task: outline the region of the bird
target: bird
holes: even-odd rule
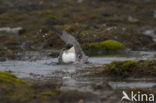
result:
[[[62,57],[62,62],[65,63],[74,63],[76,60],[76,54],[74,46],[71,44],[67,44],[63,50]]]
[[[63,31],[63,32],[58,29],[57,29],[53,26],[52,25],[48,25],[48,24],[47,22],[47,26],[52,30],[59,36],[61,40],[65,42],[66,44],[65,48],[61,49],[60,53],[58,57],[58,62],[59,64],[64,63],[74,62],[79,64],[88,63],[88,57],[84,52],[81,47],[79,43],[74,36],[73,36],[65,31]],[[64,62],[63,60],[64,58]]]

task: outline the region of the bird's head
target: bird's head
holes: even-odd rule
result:
[[[65,50],[67,50],[73,47],[73,45],[68,43],[68,44],[65,45]]]

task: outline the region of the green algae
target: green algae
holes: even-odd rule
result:
[[[101,70],[98,72],[94,72],[90,74],[92,75],[106,76],[111,77],[123,77],[121,78],[126,77],[155,77],[156,75],[156,61],[154,60],[138,61],[129,60],[125,61],[115,61],[111,63],[106,65],[107,66],[91,67],[87,69],[97,69]]]
[[[28,83],[20,79],[19,79],[14,75],[8,72],[0,72],[0,82],[1,84],[12,85],[27,85]]]
[[[41,93],[41,96],[44,97],[53,97],[58,96],[63,92],[59,89],[56,89],[50,92],[45,92]]]
[[[83,47],[84,49],[95,50],[121,50],[125,49],[125,48],[124,44],[121,43],[117,41],[113,40],[107,40],[102,42],[96,43],[84,44]]]
[[[114,75],[121,76],[125,77],[131,75],[131,72],[134,71],[137,66],[137,62],[135,61],[130,60],[122,62],[115,61],[105,67],[106,68],[102,71],[105,75],[105,73],[108,75]]]

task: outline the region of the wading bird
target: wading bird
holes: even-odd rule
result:
[[[71,35],[68,33],[64,31],[62,32],[54,27],[53,26],[49,26],[51,30],[55,31],[57,34],[61,39],[62,40],[64,41],[66,45],[65,44],[65,48],[62,49],[58,58],[59,63],[72,63],[70,62],[77,63],[81,63],[79,64],[87,63],[88,61],[88,56],[86,56],[77,40]]]

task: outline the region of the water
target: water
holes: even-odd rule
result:
[[[124,89],[128,88],[132,89],[139,88],[154,88],[152,87],[156,86],[156,82],[149,82],[143,81],[145,82],[109,82],[109,85],[114,89]]]
[[[91,78],[93,79],[87,78],[80,78],[79,76],[83,74],[84,67],[89,66],[96,66],[108,64],[112,62],[113,61],[135,60],[150,60],[155,59],[156,54],[155,52],[135,51],[134,50],[133,54],[137,54],[137,56],[125,57],[90,57],[89,60],[90,63],[88,64],[80,65],[76,64],[60,65],[57,64],[57,58],[49,58],[31,61],[29,60],[24,61],[12,60],[7,61],[3,62],[0,62],[0,71],[10,71],[18,77],[21,78],[41,79],[44,79],[54,77],[61,78],[63,81],[63,85],[61,88],[66,90],[69,89],[78,89],[84,91],[92,91],[91,86],[92,84],[96,84],[102,81],[105,81],[100,78]],[[143,81],[137,80],[140,82],[128,82],[118,81],[114,82],[110,81],[107,81],[110,86],[115,89],[116,88],[135,88],[141,86],[141,88],[143,88],[152,87],[156,85],[156,83],[150,82],[146,83],[145,81],[147,80],[141,80]],[[81,71],[82,69],[82,72],[78,72]]]

